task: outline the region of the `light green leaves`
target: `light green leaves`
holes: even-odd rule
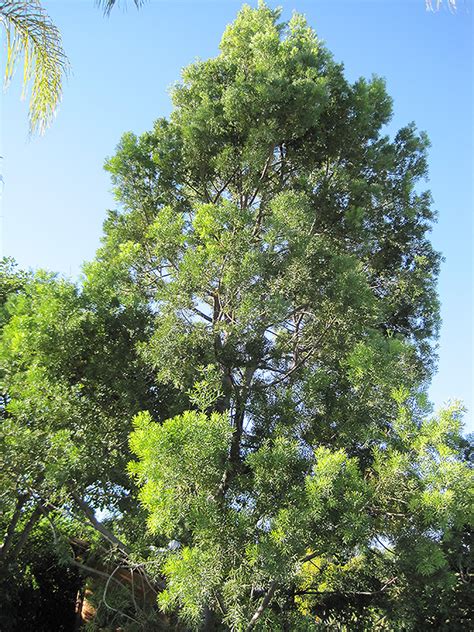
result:
[[[153,532],[179,539],[185,524],[189,528],[205,530],[215,519],[218,511],[217,497],[232,433],[226,414],[213,413],[209,416],[202,412],[185,411],[182,415],[169,419],[160,425],[153,422],[148,413],[142,413],[134,419],[135,429],[130,438],[131,449],[140,460],[129,465],[129,470],[143,486],[139,496],[149,513],[149,526]]]
[[[100,260],[104,276],[115,269],[121,303],[127,306],[130,296],[140,297],[150,311],[149,335],[140,344],[141,357],[153,370],[157,384],[171,384],[180,396],[179,414],[159,425],[148,411],[138,415],[130,445],[138,460],[131,466],[154,537],[180,539],[184,548],[169,555],[163,569],[168,586],[160,598],[161,607],[180,614],[188,625],[197,626],[205,611],[225,628],[244,630],[256,612],[261,629],[303,629],[321,615],[321,625],[372,628],[383,616],[395,630],[406,625],[396,601],[412,582],[436,575],[450,582],[444,541],[462,531],[469,483],[458,427],[444,416],[426,423],[426,382],[432,368],[438,317],[435,283],[440,259],[426,237],[433,218],[429,193],[417,193],[417,180],[426,176],[427,139],[410,124],[391,139],[383,131],[392,114],[392,102],[380,77],[350,83],[302,16],[295,15],[287,25],[279,22],[279,12],[261,3],[256,10],[245,6],[223,35],[219,56],[187,67],[173,93],[174,113],[139,138],[127,133],[108,164],[121,208],[110,216]],[[313,555],[322,568],[308,580],[302,568]],[[301,586],[310,591],[297,612],[295,596]],[[122,244],[135,244],[128,262],[121,258]],[[423,550],[433,559],[422,565]],[[270,600],[259,609],[270,586]],[[411,563],[411,551],[421,551]]]
[[[147,236],[151,241],[158,257],[160,258],[164,265],[176,266],[179,260],[179,256],[185,241],[184,224],[184,217],[178,212],[170,206],[162,208],[154,221],[148,229]]]
[[[17,1],[3,0],[0,4],[0,21],[5,29],[7,52],[7,59],[5,71],[5,85],[9,83],[19,61],[23,56],[23,95],[26,95],[28,84],[32,81],[30,104],[30,132],[44,133],[54,117],[61,99],[63,81],[69,70],[69,63],[62,47],[61,35],[38,0]]]
[[[215,365],[209,365],[206,367],[202,367],[200,370],[203,379],[196,381],[189,393],[190,400],[201,412],[205,412],[213,407],[223,395],[221,376]]]
[[[433,218],[429,193],[417,193],[417,181],[426,175],[427,138],[408,125],[392,140],[383,134],[393,106],[381,79],[348,81],[301,15],[281,25],[278,12],[261,3],[257,10],[245,6],[225,32],[218,57],[190,65],[173,92],[174,112],[139,137],[127,132],[106,167],[112,176],[119,209],[109,212],[98,257],[88,266],[83,290],[43,276],[4,308],[5,383],[9,393],[7,455],[16,450],[18,471],[38,442],[51,460],[36,460],[31,479],[39,472],[66,494],[74,479],[83,494],[104,507],[128,506],[111,519],[116,529],[126,528],[127,540],[167,582],[158,599],[161,607],[193,628],[213,622],[221,629],[246,630],[253,619],[261,629],[371,629],[384,619],[389,629],[415,629],[421,617],[414,602],[458,584],[455,574],[470,515],[472,481],[460,426],[460,409],[451,408],[425,421],[427,379],[432,367],[438,312],[435,285],[439,261],[426,236]],[[171,538],[181,544],[176,551],[165,546]],[[108,496],[123,495],[115,505]]]
[[[222,581],[222,552],[216,547],[207,547],[206,549],[185,547],[182,551],[170,556],[163,567],[163,572],[167,580],[167,587],[159,596],[158,601],[164,612],[172,612],[176,609],[180,609],[182,618],[195,630],[201,629],[203,612],[207,604],[211,603],[215,604],[214,591],[218,589]]]

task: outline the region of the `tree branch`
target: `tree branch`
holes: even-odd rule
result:
[[[195,307],[190,307],[189,309],[194,313],[199,316],[205,320],[210,323],[213,323],[213,319],[209,316],[207,315],[199,309]]]
[[[99,532],[111,543],[116,546],[119,550],[128,555],[129,549],[126,545],[111,532],[99,521],[97,519],[93,510],[78,494],[72,493],[72,497],[76,503],[84,513],[89,521],[95,529]]]
[[[254,627],[262,615],[265,610],[268,606],[273,596],[277,586],[276,582],[272,581],[261,603],[255,612],[250,621],[246,629],[246,632],[250,632]]]
[[[13,515],[6,532],[3,544],[0,548],[0,559],[4,559],[6,556],[12,544],[15,531],[18,522],[21,516],[23,506],[25,505],[27,498],[28,497],[23,495],[18,497]]]
[[[280,383],[289,377],[304,364],[309,357],[316,351],[315,346],[309,350],[307,354],[302,357],[296,364],[283,375],[280,377],[265,385],[265,389],[276,385]]]
[[[29,535],[34,526],[40,518],[42,513],[42,508],[39,506],[37,506],[31,515],[28,521],[22,531],[19,538],[18,542],[13,546],[11,551],[12,557],[17,556],[21,551],[25,545]]]

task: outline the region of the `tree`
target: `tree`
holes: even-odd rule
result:
[[[21,549],[10,564],[1,564],[0,571],[1,603],[0,616],[0,629],[10,632],[32,629],[38,632],[68,632],[74,629],[75,619],[75,609],[77,594],[83,582],[78,569],[70,565],[60,563],[56,544],[51,536],[51,526],[45,519],[34,526],[28,538],[28,546]]]
[[[25,95],[31,78],[33,81],[29,116],[30,122],[30,132],[44,133],[54,117],[61,99],[63,81],[69,70],[69,64],[62,46],[61,35],[58,29],[52,22],[39,0],[1,0],[0,5],[0,21],[5,29],[7,53],[7,61],[5,71],[5,85],[8,86],[20,58],[23,57],[23,95]],[[112,10],[117,4],[117,0],[97,0],[97,5],[103,9],[105,15],[109,15]],[[448,6],[451,11],[456,11],[456,0],[448,0]],[[147,0],[132,0],[138,10]],[[426,0],[426,10],[433,10],[432,0]],[[440,7],[442,0],[437,0],[436,9]]]
[[[440,261],[427,236],[434,217],[429,192],[420,192],[417,183],[426,176],[428,139],[410,123],[391,140],[382,133],[393,106],[381,78],[350,82],[300,15],[281,25],[278,12],[262,4],[255,11],[245,6],[223,37],[218,57],[188,66],[173,93],[174,112],[140,137],[125,133],[116,153],[107,163],[122,208],[108,216],[103,247],[89,273],[98,278],[113,270],[119,296],[146,301],[154,313],[153,333],[140,350],[155,371],[157,380],[189,396],[187,409],[160,424],[147,410],[137,415],[130,445],[137,458],[128,468],[142,488],[140,498],[148,514],[148,528],[156,537],[181,543],[179,549],[150,556],[160,566],[167,585],[158,598],[161,606],[193,629],[268,630],[314,630],[332,625],[352,629],[415,629],[422,599],[452,592],[461,580],[448,558],[447,548],[470,520],[468,494],[472,487],[460,427],[461,408],[454,406],[432,417],[425,392],[434,364],[434,347],[439,321],[435,285]],[[434,618],[450,628],[446,609]]]
[[[467,444],[461,433],[462,408],[455,405],[432,416],[425,390],[435,366],[435,344],[439,321],[436,282],[440,259],[427,238],[434,218],[430,195],[418,186],[427,173],[427,137],[410,124],[390,139],[383,131],[393,107],[381,78],[350,83],[301,15],[282,25],[278,12],[261,3],[256,10],[245,6],[224,33],[218,57],[188,66],[173,93],[174,112],[140,137],[127,132],[107,164],[120,208],[109,212],[98,257],[86,267],[82,288],[40,272],[14,291],[6,304],[0,352],[5,399],[1,455],[12,466],[1,468],[2,497],[7,498],[5,556],[25,541],[30,523],[40,510],[63,541],[67,534],[56,512],[73,520],[87,553],[68,558],[103,581],[98,626],[119,625],[125,629],[279,630],[358,629],[416,630],[425,613],[424,629],[469,628],[469,612],[461,604],[469,572],[468,541],[472,519],[472,491]],[[133,589],[124,597],[125,582],[117,582],[125,566],[156,594],[156,607],[144,610]],[[106,520],[99,520],[97,509],[107,510]]]
[[[145,408],[159,416],[172,407],[173,391],[166,392],[153,383],[151,371],[137,355],[136,344],[146,334],[150,316],[147,308],[137,303],[127,307],[118,303],[110,287],[107,292],[91,284],[81,291],[73,284],[42,272],[32,275],[17,273],[10,261],[4,261],[0,276],[0,322],[2,329],[0,343],[1,420],[0,437],[0,493],[2,500],[0,564],[2,589],[2,613],[8,614],[12,629],[22,628],[22,611],[11,604],[31,603],[30,614],[37,603],[36,625],[51,630],[44,618],[58,598],[52,582],[37,559],[49,557],[51,570],[58,578],[77,577],[77,568],[87,577],[107,579],[116,568],[127,568],[130,556],[150,544],[146,536],[133,538],[133,546],[127,546],[128,534],[145,520],[125,470],[130,455],[126,445],[133,415]],[[108,581],[108,594],[99,609],[100,618],[104,618],[114,592],[120,592],[122,606],[134,596],[116,577]],[[39,532],[45,553],[37,555],[32,543]],[[136,559],[133,566],[137,583],[144,580],[142,570]],[[57,620],[58,629],[69,629],[67,620]],[[66,591],[64,586],[62,605],[66,611]],[[105,520],[95,514],[100,508]],[[0,626],[9,629],[4,621]]]

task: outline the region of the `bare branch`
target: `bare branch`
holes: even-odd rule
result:
[[[127,555],[129,552],[129,548],[99,521],[98,521],[92,508],[77,494],[73,493],[72,497],[76,503],[84,513],[89,521],[95,529],[103,535],[108,541],[114,545],[121,551]]]
[[[114,578],[116,572],[122,568],[119,564],[109,576],[105,585],[102,597],[102,601],[106,607],[110,610],[118,613],[133,622],[139,624],[139,621],[132,617],[128,615],[124,612],[112,606],[106,601],[106,597],[109,586],[111,582]],[[123,589],[125,587],[119,582],[118,582]]]
[[[195,307],[191,307],[190,310],[205,320],[210,323],[213,323],[213,319],[209,316],[207,315],[199,309]]]

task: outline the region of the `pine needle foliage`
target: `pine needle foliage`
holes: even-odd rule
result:
[[[61,34],[38,0],[27,0],[21,1],[5,0],[0,2],[0,20],[5,30],[6,49],[5,88],[9,85],[19,61],[23,58],[23,98],[25,97],[31,84],[31,91],[29,113],[30,132],[43,134],[54,118],[62,96],[64,78],[69,72],[69,63],[63,48]]]

